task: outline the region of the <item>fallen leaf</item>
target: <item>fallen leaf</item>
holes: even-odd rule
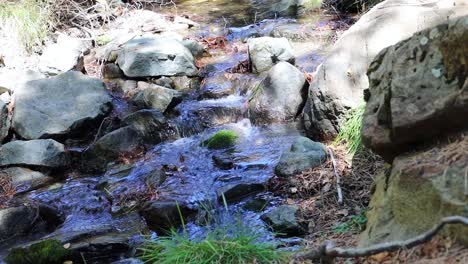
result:
[[[374,261],[381,262],[383,262],[389,255],[389,253],[387,252],[383,252],[375,255],[373,255],[368,258]]]

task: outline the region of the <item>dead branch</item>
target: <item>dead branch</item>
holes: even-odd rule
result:
[[[332,162],[333,169],[336,179],[336,185],[338,197],[338,203],[341,204],[343,203],[343,198],[341,186],[341,178],[336,168],[336,162],[332,149],[328,148],[329,155]]]
[[[365,248],[342,248],[336,247],[332,241],[328,241],[323,244],[304,253],[297,254],[295,258],[299,260],[320,260],[320,263],[327,264],[334,263],[335,258],[339,257],[346,258],[351,258],[369,256],[384,252],[390,252],[402,249],[408,249],[431,240],[445,225],[454,224],[460,224],[468,226],[468,218],[461,216],[452,216],[443,218],[441,222],[426,232],[413,238],[403,241],[386,242]]]

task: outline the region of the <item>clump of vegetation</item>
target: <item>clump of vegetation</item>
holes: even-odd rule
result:
[[[285,252],[277,251],[275,245],[268,243],[258,241],[260,237],[254,228],[240,218],[227,211],[227,205],[225,200],[226,211],[222,214],[215,216],[208,207],[205,207],[208,214],[207,221],[208,231],[204,237],[196,239],[191,239],[187,233],[184,222],[182,220],[183,230],[182,234],[172,230],[171,235],[166,237],[161,237],[156,240],[147,242],[142,251],[140,258],[147,263],[170,264],[186,264],[237,263],[283,263],[287,256]]]
[[[64,259],[68,254],[68,250],[64,248],[60,241],[56,240],[46,240],[33,244],[27,248],[13,248],[5,259],[6,263],[17,264],[55,264],[62,263]]]
[[[40,0],[20,0],[22,1],[0,3],[0,28],[9,32],[7,33],[15,34],[22,43],[26,50],[30,51],[34,45],[39,44],[48,34],[48,8],[41,8]]]
[[[214,134],[209,140],[205,141],[205,145],[210,149],[223,149],[231,147],[235,145],[237,140],[239,136],[238,136],[237,132],[230,130],[222,130]]]
[[[343,144],[347,147],[348,153],[353,155],[362,149],[362,141],[361,136],[362,120],[365,108],[365,105],[362,105],[352,110],[346,115],[345,120],[346,120],[341,127],[340,131],[337,137],[334,142],[334,145]]]
[[[350,220],[335,227],[334,230],[337,233],[346,233],[351,231],[355,231],[360,232],[364,230],[367,223],[366,211],[364,209],[359,215],[355,215],[350,218]]]

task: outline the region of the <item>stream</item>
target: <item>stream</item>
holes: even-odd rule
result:
[[[274,169],[282,153],[291,147],[292,142],[303,133],[299,120],[294,122],[265,124],[251,119],[248,111],[249,87],[261,80],[261,76],[248,73],[226,73],[230,69],[248,58],[247,49],[241,48],[227,53],[215,48],[209,51],[212,56],[199,59],[205,66],[205,83],[214,78],[207,89],[215,92],[229,86],[235,86],[232,92],[219,98],[205,98],[203,89],[190,92],[175,109],[170,121],[177,127],[179,139],[161,143],[152,147],[139,158],[115,165],[103,175],[84,175],[72,172],[64,176],[65,180],[27,194],[26,199],[56,207],[64,221],[55,230],[8,243],[7,247],[29,243],[37,239],[57,239],[71,243],[71,248],[84,253],[80,256],[88,263],[105,263],[125,257],[148,236],[155,238],[162,234],[159,222],[148,222],[141,216],[173,211],[178,205],[187,218],[186,229],[193,239],[201,238],[212,227],[202,224],[203,210],[234,212],[247,225],[255,229],[261,241],[269,241],[285,248],[298,243],[298,238],[276,238],[268,227],[261,219],[261,215],[284,201],[267,190],[268,181],[274,176]],[[339,27],[339,20],[316,11],[303,11],[296,9],[283,15],[263,9],[262,1],[197,1],[183,1],[177,5],[177,14],[192,14],[191,18],[201,25],[191,32],[194,37],[201,38],[223,36],[232,47],[244,47],[246,39],[253,36],[284,35],[289,39],[296,54],[296,67],[305,72],[312,73],[323,60],[331,44],[335,29]],[[216,132],[225,129],[234,130],[240,135],[235,147],[222,150],[210,150],[202,144]],[[215,222],[222,225],[234,219],[221,213]],[[139,213],[138,208],[147,201],[154,203],[151,210]],[[171,13],[175,10],[168,5],[162,12]],[[177,214],[166,217],[178,222]],[[219,75],[230,77],[220,81]],[[223,199],[227,201],[228,209],[224,204]]]

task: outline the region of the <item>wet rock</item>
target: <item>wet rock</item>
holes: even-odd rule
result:
[[[253,71],[255,73],[260,73],[268,70],[280,61],[285,61],[294,64],[295,58],[292,48],[286,38],[281,38],[262,37],[258,38],[248,39],[248,49]]]
[[[171,201],[155,201],[146,203],[144,207],[141,212],[142,216],[145,218],[147,223],[151,229],[159,232],[166,233],[172,228],[178,228],[182,222],[180,217],[186,218],[191,216],[196,213],[196,211],[188,207],[181,202]]]
[[[128,258],[130,259],[125,259],[114,262],[111,263],[113,264],[144,264],[144,262],[138,259],[132,258]]]
[[[12,126],[15,132],[24,139],[32,139],[59,136],[76,132],[82,132],[82,129],[86,128],[109,113],[111,109],[111,99],[105,89],[104,83],[97,79],[88,77],[78,72],[67,72],[56,77],[31,81],[26,83],[19,91],[15,91],[15,108],[12,122]]]
[[[271,229],[281,235],[291,236],[300,235],[304,234],[304,230],[300,224],[299,224],[297,215],[299,210],[298,206],[290,205],[282,205],[273,209],[269,212],[263,215],[262,214],[262,219],[269,225]]]
[[[226,78],[225,73],[221,72],[209,77],[205,78],[202,86],[201,87],[200,92],[199,99],[216,99],[228,96],[235,93],[236,88],[232,82]]]
[[[303,73],[292,65],[286,62],[279,62],[269,70],[265,78],[252,92],[249,106],[251,119],[256,123],[265,123],[273,121],[279,121],[290,120],[296,117],[301,111],[306,99],[307,89],[307,82]]]
[[[170,37],[142,37],[131,40],[124,44],[122,48],[118,53],[117,63],[127,77],[169,76],[194,76],[199,73],[195,65],[193,56],[189,49],[186,48],[180,40]]]
[[[145,143],[153,144],[157,144],[170,139],[176,139],[178,135],[175,127],[171,125],[161,112],[157,110],[148,109],[144,109],[131,114],[127,116],[123,119],[123,123],[134,128],[142,137]]]
[[[38,233],[52,230],[62,222],[63,220],[55,209],[42,205],[37,206],[27,205],[18,206],[2,209],[0,209],[0,240],[4,241],[12,239],[17,237],[26,235],[31,232]]]
[[[231,159],[233,158],[228,155],[222,154],[214,154],[212,158],[214,163],[217,167],[222,169],[225,170],[229,170],[233,168],[234,168],[235,165],[233,160]]]
[[[266,189],[264,184],[256,183],[240,183],[236,184],[232,184],[219,188],[217,191],[218,200],[223,202],[223,195],[228,203],[236,202],[241,200],[247,197],[254,195],[263,191]]]
[[[11,178],[12,183],[15,188],[17,193],[21,193],[30,191],[46,185],[46,184],[50,183],[55,179],[41,172],[31,170],[26,168],[18,167],[11,167],[0,170],[0,174],[4,174]]]
[[[180,93],[174,90],[153,84],[146,83],[142,82],[138,82],[138,89],[141,90],[129,101],[134,105],[141,109],[154,109],[163,112],[170,110],[180,103],[182,99]]]
[[[0,166],[22,165],[29,166],[36,166],[50,168],[65,168],[69,163],[68,157],[63,147],[65,146],[51,139],[46,140],[16,141],[10,142],[0,147]]]
[[[173,89],[174,83],[172,79],[168,77],[162,76],[164,77],[157,78],[159,79],[152,80],[152,83],[169,89]]]
[[[11,123],[11,116],[9,115],[8,106],[6,103],[1,100],[0,101],[0,145],[8,135],[10,129]]]
[[[280,160],[275,168],[275,172],[278,176],[283,177],[288,177],[293,176],[302,172],[303,171],[316,167],[320,165],[326,160],[327,156],[326,150],[325,146],[321,143],[315,142],[305,137],[298,137],[292,145],[290,150],[282,154]]]
[[[366,229],[361,235],[360,244],[365,247],[384,242],[401,241],[415,237],[427,231],[440,222],[442,218],[455,215],[466,216],[468,205],[468,198],[466,194],[466,171],[468,164],[468,156],[462,153],[468,144],[468,136],[459,140],[423,151],[399,156],[394,159],[391,171],[379,175],[375,180],[376,184],[369,207],[371,209],[367,214],[368,221]],[[468,228],[461,225],[451,225],[443,230],[443,234],[450,235],[451,238],[460,239],[466,246],[468,243]],[[446,153],[459,157],[454,159],[446,157]]]
[[[368,71],[370,84],[368,101],[364,115],[362,132],[364,144],[390,162],[398,154],[409,150],[414,144],[423,143],[452,131],[462,130],[468,126],[468,68],[464,62],[468,60],[468,47],[462,43],[468,43],[468,17],[422,31],[414,35],[410,38],[386,49],[377,56]]]
[[[113,131],[98,139],[96,143],[83,153],[83,160],[81,166],[83,171],[98,172],[104,172],[107,168],[108,163],[117,159],[122,155],[129,154],[136,152],[142,147],[143,142],[142,138],[137,130],[130,126],[126,126]]]
[[[304,111],[304,124],[309,137],[319,140],[333,139],[337,134],[343,113],[349,108],[356,107],[362,102],[364,89],[368,88],[369,82],[366,73],[371,62],[381,50],[400,41],[411,37],[414,33],[447,21],[447,18],[453,19],[468,14],[465,2],[456,0],[440,1],[424,0],[415,5],[413,0],[386,0],[376,6],[360,18],[358,22],[345,32],[335,44],[330,54],[317,70],[309,89],[309,98]]]
[[[39,67],[42,72],[52,75],[58,74],[72,70],[82,71],[84,67],[83,59],[83,55],[88,52],[92,45],[91,41],[70,37],[62,34],[58,36],[57,43],[55,43],[46,47],[43,54],[41,55]]]
[[[69,253],[68,249],[65,249],[63,245],[60,241],[56,240],[43,240],[41,241],[32,243],[32,244],[20,247],[13,248],[9,251],[7,256],[5,258],[6,263],[12,264],[15,263],[31,263],[33,259],[33,263],[62,263],[65,259]]]

